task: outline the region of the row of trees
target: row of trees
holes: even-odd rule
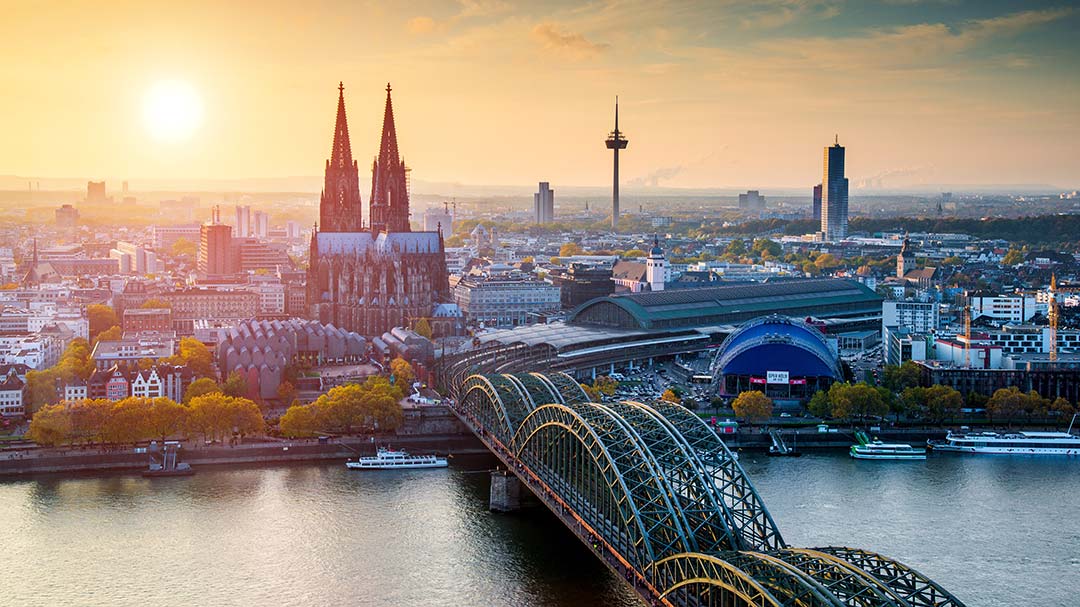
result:
[[[69,403],[63,402],[42,408],[32,419],[27,436],[38,444],[49,446],[64,444],[126,444],[151,439],[164,440],[171,437],[199,434],[205,439],[218,440],[234,433],[242,436],[261,433],[264,429],[263,417],[258,406],[250,399],[227,396],[219,391],[193,397],[189,404],[180,404],[168,398],[152,398],[130,397],[115,402],[107,399],[90,399]]]
[[[396,380],[392,383],[385,377],[371,376],[362,384],[349,384],[333,388],[309,405],[293,404],[280,419],[280,429],[283,435],[290,437],[308,437],[323,434],[346,434],[357,430],[391,432],[397,429],[403,421],[403,411],[399,401],[403,398],[402,382]]]

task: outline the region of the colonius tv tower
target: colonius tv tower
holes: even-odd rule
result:
[[[615,124],[614,129],[608,136],[605,142],[607,149],[613,150],[614,159],[613,178],[613,190],[611,228],[614,232],[617,228],[619,213],[619,150],[627,148],[628,141],[619,130],[618,121],[618,99],[616,96],[615,113]]]

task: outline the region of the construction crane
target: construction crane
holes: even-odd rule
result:
[[[1056,275],[1052,274],[1049,292],[1048,312],[1049,328],[1049,360],[1052,367],[1056,366],[1058,355],[1058,350],[1057,337],[1059,320],[1058,315],[1056,296]]]

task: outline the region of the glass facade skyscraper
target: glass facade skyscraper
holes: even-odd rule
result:
[[[844,176],[845,170],[845,148],[839,145],[838,140],[834,146],[826,147],[824,151],[824,165],[822,186],[821,215],[821,230],[824,240],[833,241],[846,238],[848,228],[848,179]]]

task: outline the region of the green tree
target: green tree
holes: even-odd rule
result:
[[[808,411],[813,415],[822,419],[830,418],[832,414],[832,406],[829,398],[829,394],[828,390],[819,390],[813,394],[807,406]]]
[[[782,254],[782,246],[778,243],[766,238],[755,239],[751,251],[761,257],[776,258]]]
[[[918,365],[912,361],[906,361],[900,366],[888,365],[885,366],[882,384],[894,393],[902,393],[906,388],[919,386],[921,376],[921,371]]]
[[[742,239],[736,238],[731,241],[725,249],[725,253],[738,257],[747,254],[746,244]]]
[[[1012,386],[1007,388],[1002,388],[995,391],[986,404],[986,411],[991,420],[995,418],[1005,420],[1010,426],[1017,416],[1023,413],[1027,404],[1028,396],[1016,387]]]
[[[1002,264],[1006,266],[1014,266],[1023,262],[1024,260],[1024,255],[1022,251],[1011,247],[1002,260]]]
[[[221,387],[212,378],[206,377],[200,377],[189,384],[184,393],[183,402],[185,405],[189,404],[193,398],[207,394],[217,392],[222,392]]]
[[[771,418],[773,410],[773,402],[762,392],[755,390],[741,392],[732,404],[736,417],[740,417],[752,422],[759,422],[767,420]]]
[[[888,406],[884,401],[881,394],[873,387],[862,381],[856,384],[842,383],[834,383],[829,390],[829,400],[832,407],[832,417],[842,419],[858,418],[864,419],[868,416],[882,416],[888,413]]]
[[[114,310],[111,306],[99,304],[91,304],[87,306],[87,314],[89,325],[89,334],[92,341],[102,332],[107,330],[112,327],[119,325],[119,320]]]
[[[226,380],[221,387],[224,394],[228,396],[237,397],[246,395],[248,391],[248,387],[246,377],[240,372],[235,370],[230,372]]]
[[[964,399],[961,393],[950,386],[940,385],[935,385],[925,389],[926,409],[931,420],[939,424],[958,415],[963,407]]]

